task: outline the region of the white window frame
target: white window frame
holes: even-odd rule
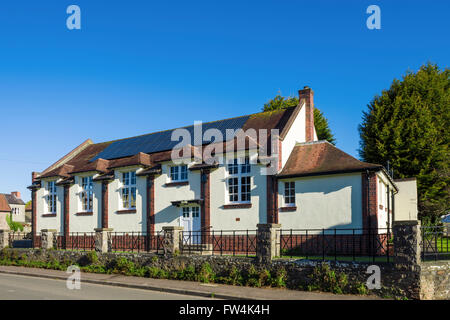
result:
[[[47,184],[47,193],[46,197],[47,207],[47,212],[50,214],[56,214],[57,195],[56,182],[57,181],[48,181]]]
[[[186,207],[182,207],[182,214],[183,218],[199,218],[200,216],[200,207],[198,206],[184,206]]]
[[[93,176],[87,176],[85,177],[80,177],[80,182],[81,190],[80,195],[81,207],[81,211],[84,212],[92,212],[93,210]],[[85,199],[87,199],[87,202],[85,202]]]
[[[169,166],[169,170],[168,174],[170,183],[171,182],[183,182],[188,181],[188,167],[186,164],[182,165]]]
[[[287,207],[292,207],[296,206],[296,198],[295,185],[295,181],[286,181],[283,183],[284,191],[284,206]],[[293,200],[293,202],[289,201],[292,200]]]
[[[231,204],[238,204],[242,203],[244,204],[251,203],[251,195],[252,183],[251,166],[250,161],[248,156],[244,157],[229,159],[226,166],[227,177],[226,178],[226,203]],[[231,185],[230,183],[232,178],[236,183],[233,188],[237,188],[237,193],[230,192]],[[233,195],[237,195],[236,200],[232,200],[230,197]],[[248,192],[243,190],[248,187]],[[248,183],[245,183],[247,179]]]
[[[120,192],[121,197],[120,200],[120,205],[122,209],[127,210],[132,210],[136,209],[137,194],[136,179],[137,179],[136,175],[136,171],[127,171],[125,172],[121,172],[121,178],[122,186]],[[126,194],[128,196],[126,200],[124,198]],[[134,202],[133,204],[132,196],[134,196]]]

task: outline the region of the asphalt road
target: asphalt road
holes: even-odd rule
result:
[[[81,287],[79,290],[75,289],[71,290],[67,288],[66,281],[6,274],[0,274],[0,300],[118,300],[168,300],[203,299],[205,298],[146,290],[85,283],[81,282]]]

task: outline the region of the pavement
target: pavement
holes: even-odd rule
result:
[[[181,299],[193,299],[197,297],[236,300],[341,300],[369,300],[380,299],[375,296],[345,295],[338,295],[329,293],[311,292],[274,288],[258,288],[226,285],[220,284],[209,284],[187,281],[159,279],[155,279],[114,274],[103,274],[87,273],[81,272],[81,285],[90,284],[154,291],[186,296]],[[0,275],[16,275],[49,279],[67,280],[69,275],[65,271],[11,266],[0,266]],[[0,287],[3,285],[0,280]]]
[[[103,285],[86,283],[82,283],[78,291],[74,289],[70,290],[67,288],[65,280],[42,278],[18,275],[0,273],[0,301],[9,300],[120,300],[193,300],[194,298],[198,300],[211,300],[210,298],[200,297],[194,297],[186,295],[175,294],[157,291],[120,287],[114,287]]]

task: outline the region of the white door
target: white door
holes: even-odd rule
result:
[[[193,207],[181,207],[181,213],[180,224],[183,228],[183,242],[186,244],[196,244],[201,243],[201,234],[200,230],[201,228],[200,211],[200,207],[197,206]]]

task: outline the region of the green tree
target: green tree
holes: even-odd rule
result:
[[[336,141],[328,125],[328,121],[320,110],[314,107],[314,122],[317,135],[319,140],[326,140],[335,145]],[[299,102],[299,97],[289,97],[285,98],[280,95],[276,95],[273,99],[269,100],[265,105],[264,103],[263,111],[271,111],[290,107],[297,106]]]
[[[404,75],[402,81],[394,79],[389,89],[382,91],[381,95],[375,97],[368,106],[368,110],[363,113],[362,123],[359,127],[360,139],[360,156],[365,161],[384,164],[388,161],[394,170],[395,178],[416,177],[418,182],[419,216],[423,221],[435,223],[441,214],[448,212],[450,203],[449,192],[449,156],[448,149],[450,133],[449,129],[450,125],[450,69],[440,70],[438,66],[428,63],[420,68],[416,73],[409,71]]]
[[[23,231],[24,227],[22,223],[14,221],[13,222],[13,218],[12,214],[8,214],[10,215],[6,215],[6,220],[8,225],[11,230],[12,231],[16,232],[19,231]]]

